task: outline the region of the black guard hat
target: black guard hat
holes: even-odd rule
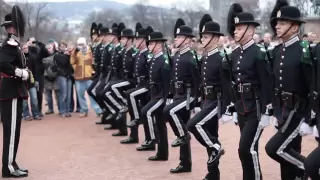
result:
[[[148,37],[148,41],[149,43],[152,42],[157,41],[164,42],[168,40],[164,38],[162,33],[160,32],[154,31],[156,32],[152,32]]]
[[[212,19],[210,15],[209,14],[205,14],[201,19],[199,25],[199,29],[198,29],[200,37],[201,40],[202,37],[202,33],[201,33],[203,29],[205,24],[208,22],[212,21]]]
[[[206,23],[205,24],[203,27],[202,32],[201,30],[200,34],[212,34],[220,36],[224,36],[224,34],[220,32],[220,25],[218,23],[211,21],[210,21]]]
[[[183,25],[185,25],[185,23],[183,19],[179,18],[178,18],[174,26],[174,31],[173,32],[175,38],[176,36],[176,32],[178,31],[178,27],[179,28]]]
[[[120,37],[134,38],[132,37],[134,37],[134,33],[132,29],[123,29],[120,35]]]
[[[6,14],[4,18],[4,22],[0,25],[2,26],[5,26],[12,25],[12,14],[10,13],[8,14]]]
[[[253,25],[257,27],[258,26],[260,26],[260,23],[256,22],[253,15],[250,13],[246,12],[242,12],[238,14],[234,19],[234,26],[242,24]]]
[[[137,30],[135,36],[135,38],[147,38],[149,34],[147,29],[143,28],[141,28]]]
[[[176,29],[175,36],[180,35],[186,36],[189,37],[195,37],[193,34],[192,28],[189,27],[185,25],[183,25],[181,26]]]
[[[99,35],[98,28],[97,24],[94,22],[91,24],[90,32],[90,36],[95,35],[93,34]]]
[[[108,35],[109,32],[109,28],[107,27],[101,27],[100,30],[100,36],[103,36]]]
[[[276,17],[272,17],[271,20],[272,21],[283,20],[287,20],[295,22],[299,24],[305,23],[306,22],[302,20],[301,13],[299,9],[297,7],[291,6],[287,5],[289,6],[285,6],[281,7],[280,8],[277,12]]]

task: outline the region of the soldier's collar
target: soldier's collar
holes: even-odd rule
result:
[[[254,40],[252,39],[245,44],[240,46],[242,50],[244,50],[248,48],[249,47],[254,44]]]
[[[217,46],[215,49],[214,47],[214,49],[209,51],[207,54],[208,57],[218,52],[219,52],[219,50]]]
[[[181,50],[180,51],[180,55],[181,55],[189,51],[190,51],[190,47],[187,47]]]
[[[114,46],[116,47],[120,46],[120,43],[118,43]]]
[[[149,49],[146,47],[140,51],[140,55],[141,54],[147,51]]]
[[[162,54],[163,56],[163,52],[162,51],[158,53],[154,56],[155,59],[161,56]]]
[[[294,35],[293,37],[288,40],[289,41],[284,42],[284,47],[288,47],[296,42],[300,40],[298,36],[299,35]]]
[[[18,42],[19,43],[20,42],[20,38],[17,36],[13,34],[11,34],[10,37],[11,38]]]
[[[126,48],[126,52],[132,49],[133,48],[132,44],[130,47]]]

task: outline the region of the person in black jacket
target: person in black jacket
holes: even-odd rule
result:
[[[35,80],[35,86],[37,90],[38,106],[38,108],[41,114],[39,115],[43,116],[42,113],[42,105],[44,86],[44,73],[45,67],[43,62],[43,58],[50,56],[50,55],[44,44],[36,40],[35,38],[31,37],[28,41],[28,43],[32,44],[29,47],[29,53],[36,57],[36,70],[38,74],[38,78],[36,82]]]
[[[27,44],[23,46],[23,52],[26,58],[26,64],[29,70],[32,72],[34,80],[30,79],[29,80],[27,84],[28,89],[30,98],[30,102],[32,115],[34,120],[41,120],[40,113],[39,109],[38,109],[37,90],[36,85],[35,87],[35,82],[38,81],[38,75],[36,69],[36,57],[31,54],[29,54],[28,49],[29,44],[27,42]],[[30,120],[32,119],[29,112],[28,100],[24,100],[23,103],[23,116],[25,120]]]
[[[69,113],[71,97],[72,96],[71,92],[72,86],[72,82],[71,77],[73,74],[73,69],[70,63],[70,55],[68,50],[67,49],[67,44],[63,42],[61,42],[59,46],[59,50],[54,57],[54,60],[56,64],[57,68],[57,79],[60,93],[59,94],[60,111],[60,115],[63,117],[71,117],[71,114]]]

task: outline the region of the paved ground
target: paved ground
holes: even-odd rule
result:
[[[169,161],[165,162],[148,162],[146,158],[154,154],[154,152],[137,152],[134,148],[138,145],[122,145],[118,142],[123,138],[116,138],[111,136],[112,131],[107,131],[103,130],[103,126],[94,125],[95,117],[91,113],[88,118],[78,118],[76,113],[73,117],[68,119],[63,119],[56,115],[45,116],[44,120],[40,121],[23,122],[21,142],[18,153],[18,158],[20,166],[28,168],[31,172],[27,180],[150,180],[200,180],[206,175],[206,156],[205,149],[198,144],[193,137],[192,142],[193,172],[188,174],[176,175],[169,174],[169,169],[175,167],[178,162],[178,149],[170,148],[170,154]],[[226,154],[222,157],[221,164],[221,180],[241,180],[241,170],[240,163],[238,159],[237,150],[239,135],[239,129],[232,123],[220,126],[221,141],[226,149]],[[267,141],[275,131],[271,126],[263,134],[260,142],[261,162],[264,179],[269,180],[280,180],[279,175],[279,166],[266,156],[264,150],[264,146]],[[315,139],[311,136],[303,139],[303,154],[307,155],[316,145]],[[174,138],[171,128],[168,126],[170,141],[171,143]],[[141,142],[143,139],[141,126],[140,138]]]

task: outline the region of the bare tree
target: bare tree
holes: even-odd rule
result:
[[[133,19],[133,21],[140,22],[143,26],[147,26],[145,25],[149,24],[150,18],[150,7],[144,4],[148,4],[149,0],[139,0],[137,3],[132,6],[131,11],[131,15]]]

